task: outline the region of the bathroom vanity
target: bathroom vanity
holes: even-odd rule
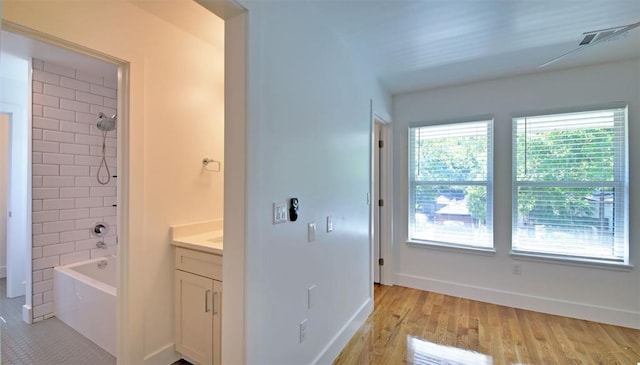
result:
[[[222,232],[207,224],[199,223],[201,229],[194,229],[193,225],[177,226],[171,227],[172,237],[172,243],[175,247],[175,350],[181,354],[188,360],[200,365],[221,364],[221,356],[222,253],[223,245]]]

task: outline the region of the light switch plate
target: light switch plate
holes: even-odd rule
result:
[[[316,224],[315,222],[312,222],[308,223],[308,242],[313,242],[315,241],[316,233]]]
[[[333,231],[333,227],[332,218],[331,216],[327,216],[327,224],[326,229],[327,233],[329,233]]]
[[[287,222],[288,219],[287,214],[287,204],[284,202],[274,202],[273,205],[273,224],[277,224]]]

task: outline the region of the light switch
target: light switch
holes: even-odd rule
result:
[[[333,231],[333,227],[332,218],[331,216],[327,216],[327,224],[326,229],[327,233],[331,232]]]
[[[273,224],[277,224],[287,222],[287,204],[284,202],[274,202],[273,205]]]
[[[313,242],[315,241],[316,233],[316,224],[315,222],[312,222],[308,223],[308,242]]]

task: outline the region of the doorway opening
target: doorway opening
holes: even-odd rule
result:
[[[372,151],[373,169],[372,179],[373,193],[373,260],[373,283],[391,285],[391,267],[392,263],[391,246],[393,210],[392,194],[391,159],[392,147],[391,130],[389,123],[377,115],[373,116],[373,147]]]

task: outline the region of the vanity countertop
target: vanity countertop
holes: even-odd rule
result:
[[[223,233],[221,225],[213,221],[211,222],[203,222],[171,227],[171,243],[175,246],[204,252],[219,255],[223,255]]]

